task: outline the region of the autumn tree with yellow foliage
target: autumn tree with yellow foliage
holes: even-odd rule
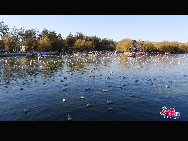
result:
[[[93,43],[94,42],[88,41],[83,40],[85,39],[81,40],[83,39],[79,39],[75,42],[74,47],[75,45],[75,51],[81,51],[79,52],[86,51],[90,51],[94,50],[94,46],[95,47]]]
[[[116,48],[117,51],[123,51],[127,52],[131,51],[131,50],[133,47],[133,40],[128,38],[126,38],[122,40],[117,43]]]
[[[17,44],[17,40],[18,40],[16,36],[13,35],[12,37],[10,34],[5,34],[7,35],[4,35],[1,37],[3,41],[5,48],[8,52],[11,52],[16,51]]]
[[[157,48],[153,45],[155,44],[153,44],[149,41],[144,41],[140,49],[145,52],[152,52],[157,51]]]
[[[48,37],[45,37],[45,38],[38,41],[38,51],[43,52],[47,52],[52,50],[50,40]]]

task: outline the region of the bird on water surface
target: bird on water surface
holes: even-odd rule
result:
[[[85,99],[85,97],[84,96],[80,96],[80,99]]]
[[[72,119],[69,114],[67,120],[69,121],[73,120]]]
[[[67,101],[64,97],[62,100],[64,103],[67,102]]]

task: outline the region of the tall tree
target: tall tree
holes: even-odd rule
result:
[[[77,40],[79,39],[83,40],[85,37],[85,35],[83,33],[79,32],[77,32],[75,36],[76,41]]]
[[[8,52],[12,53],[11,52],[15,51],[15,47],[17,46],[17,37],[13,35],[9,34],[6,34],[2,36],[3,42],[5,46],[5,48]]]
[[[155,44],[153,44],[149,41],[144,41],[140,49],[143,51],[149,52],[153,52],[157,50],[156,49],[154,45]]]
[[[92,41],[87,41],[83,39],[82,41],[82,39],[78,39],[75,43],[74,47],[75,45],[75,50],[78,51],[90,51],[94,50],[95,45],[94,45]]]
[[[50,40],[48,37],[43,38],[45,39],[39,40],[38,47],[38,51],[45,52],[51,51],[51,47],[52,49],[51,45]]]
[[[11,31],[10,30],[9,35],[15,38],[16,39],[16,43],[13,50],[16,52],[20,51],[22,46],[23,46],[23,42],[24,32],[24,28],[19,28],[21,29],[14,27],[13,27]]]
[[[63,50],[65,51],[72,52],[74,49],[74,45],[76,41],[76,39],[71,33],[66,37],[65,42],[65,46]]]
[[[132,40],[128,38],[127,38],[125,39],[124,39],[118,42],[116,46],[116,50],[121,51],[131,51],[132,50],[134,46],[133,45],[133,40]]]
[[[51,47],[52,47],[52,51],[54,51],[58,50],[58,37],[56,32],[54,31],[50,31],[52,32],[48,32],[47,36],[50,41]]]
[[[2,20],[0,23],[0,35],[1,37],[9,32],[8,24],[7,26]]]
[[[90,37],[92,42],[93,42],[95,46],[95,50],[101,51],[102,49],[103,51],[102,44],[102,39],[96,36],[91,36],[93,37]]]

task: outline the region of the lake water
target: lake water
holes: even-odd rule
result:
[[[138,56],[135,58],[128,57],[122,54],[101,54],[96,56],[72,55],[46,56],[44,59],[19,57],[6,57],[0,58],[0,121],[67,121],[68,114],[75,121],[168,121],[186,121],[188,118],[188,107],[187,103],[188,99],[188,54],[158,55],[150,55]],[[169,109],[174,108],[176,112],[180,112],[180,117],[176,119],[168,118],[164,118],[160,113],[164,105]],[[114,104],[107,104],[107,100],[112,100]],[[62,102],[64,97],[68,102]],[[87,107],[88,102],[93,107]],[[113,108],[113,111],[108,111],[108,108]],[[84,96],[85,99],[80,99],[80,96]],[[24,109],[31,111],[29,112],[24,112]],[[130,97],[132,93],[136,97]],[[165,88],[166,84],[170,88]],[[107,93],[102,91],[107,89]],[[154,84],[157,88],[153,88]]]

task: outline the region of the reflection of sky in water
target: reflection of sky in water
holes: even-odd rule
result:
[[[89,56],[80,55],[48,56],[44,59],[19,57],[10,57],[0,58],[0,111],[0,120],[65,120],[68,113],[76,120],[163,120],[159,114],[162,106],[170,106],[180,112],[182,117],[177,120],[186,120],[188,116],[186,109],[187,91],[188,91],[187,82],[188,77],[184,77],[184,75],[188,75],[188,56],[183,54],[166,56],[164,55],[155,55],[139,56],[135,58],[128,57],[122,54],[114,55],[101,54],[97,56]],[[28,107],[33,111],[26,116],[23,113],[23,109]],[[107,99],[115,100],[114,104],[110,105],[105,104]],[[91,108],[86,108],[86,103],[90,102],[95,106]],[[112,106],[115,110],[109,113],[106,109]],[[63,97],[67,98],[68,103],[62,103],[61,101]],[[130,98],[128,94],[134,93],[137,98]],[[82,94],[87,100],[80,100],[79,98]],[[123,84],[127,84],[121,90],[120,87]],[[103,89],[108,89],[107,93],[102,92]],[[150,84],[157,85],[157,90]],[[90,88],[92,91],[86,91],[85,88]],[[165,85],[169,85],[171,88],[165,88]],[[111,88],[107,86],[111,84]],[[23,87],[23,91],[19,89]]]

